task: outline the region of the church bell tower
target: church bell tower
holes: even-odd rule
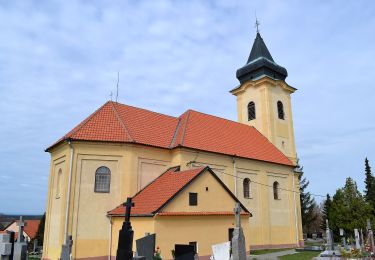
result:
[[[288,74],[286,69],[275,62],[265,44],[258,30],[246,65],[237,70],[236,76],[241,84],[230,92],[237,97],[238,122],[253,126],[266,137],[293,162],[296,163],[296,153],[293,124],[291,101],[291,94],[297,90],[287,84],[285,80]]]

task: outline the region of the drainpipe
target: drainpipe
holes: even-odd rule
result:
[[[293,184],[294,204],[294,210],[295,220],[296,236],[297,244],[299,247],[299,237],[298,222],[297,205],[296,199],[296,195],[295,180],[295,174],[297,174],[298,173],[293,171],[292,176]]]
[[[113,225],[112,218],[113,217],[109,216],[109,220],[110,224],[109,231],[110,232],[109,237],[109,251],[108,260],[111,260],[112,239],[112,227]]]
[[[66,204],[65,221],[64,237],[65,241],[65,245],[68,245],[68,233],[69,215],[70,198],[71,192],[71,184],[72,174],[73,158],[74,150],[70,140],[69,139],[68,143],[70,147],[70,162],[69,169],[68,188]]]
[[[233,157],[233,165],[234,181],[234,193],[236,197],[238,197],[237,190],[237,176],[236,165],[235,154]]]

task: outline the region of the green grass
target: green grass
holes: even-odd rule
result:
[[[321,252],[316,252],[306,251],[308,252],[304,252],[288,255],[279,257],[280,260],[310,260],[314,257],[318,256],[320,253]]]
[[[283,248],[281,249],[268,249],[252,250],[250,251],[250,255],[259,255],[271,253],[283,251],[290,250],[294,248]]]

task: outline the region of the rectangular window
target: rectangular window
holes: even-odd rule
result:
[[[198,202],[197,201],[198,197],[197,199],[198,194],[196,193],[189,193],[189,205],[192,206],[197,206]]]
[[[189,245],[194,247],[194,250],[195,254],[198,254],[198,245],[196,241],[192,242],[189,242]]]

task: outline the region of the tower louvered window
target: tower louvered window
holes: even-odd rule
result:
[[[111,174],[110,169],[104,166],[100,166],[96,171],[95,176],[95,187],[94,191],[97,193],[109,193],[110,191],[110,186]]]
[[[250,198],[250,186],[251,182],[249,178],[245,178],[243,182],[243,190],[244,198]]]
[[[285,113],[284,112],[283,103],[280,101],[278,101],[277,104],[278,114],[278,118],[284,120]]]
[[[248,105],[248,121],[250,121],[256,118],[256,113],[255,104],[254,102],[250,102]]]

